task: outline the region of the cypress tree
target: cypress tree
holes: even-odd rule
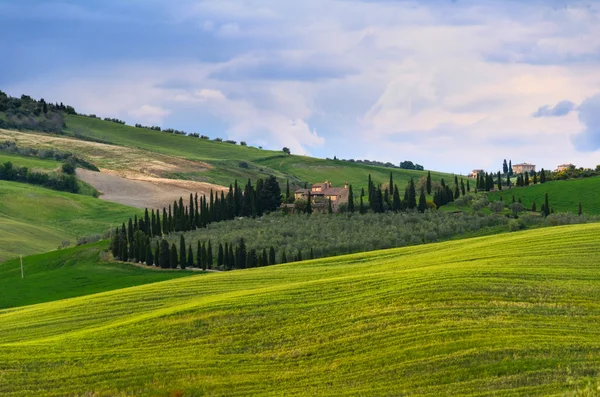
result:
[[[154,264],[157,268],[158,267],[160,266],[159,262],[160,254],[160,245],[158,241],[157,240],[156,245],[154,257]]]
[[[242,269],[246,268],[247,260],[247,254],[245,241],[242,237],[240,240],[238,247],[239,251],[239,264],[237,258],[236,259],[236,265],[237,267]]]
[[[351,214],[352,213],[355,211],[354,202],[354,197],[352,187],[352,185],[349,185],[348,189],[348,210]]]
[[[130,216],[127,230],[127,238],[130,245],[133,241],[133,236],[135,232],[133,225],[133,222],[131,217]]]
[[[213,258],[212,245],[210,240],[209,239],[207,250],[207,259],[206,257],[207,267],[208,269],[212,269],[213,262]]]
[[[168,234],[170,231],[168,226],[169,224],[168,217],[167,213],[166,208],[163,207],[162,232],[164,234]]]
[[[463,178],[461,178],[461,189],[463,197],[465,194],[466,196],[466,190]]]
[[[286,192],[285,199],[286,197],[286,202],[289,202],[290,196],[291,198],[290,189],[289,180],[286,180]]]
[[[328,199],[328,213],[331,214],[333,213],[332,205],[332,201],[330,196]]]
[[[187,264],[185,241],[183,234],[181,234],[180,237],[180,244],[179,253],[180,255],[179,262],[182,266],[184,269]]]
[[[394,187],[393,180],[393,175],[391,171],[390,170],[389,183],[388,190],[388,194],[394,193],[393,192],[393,185]],[[385,201],[389,204],[388,205],[390,204],[387,200]]]
[[[529,173],[527,172],[525,172],[525,178],[524,180],[525,186],[529,186]]]
[[[360,199],[359,213],[364,215],[365,211],[363,200],[363,196],[361,196]]]
[[[416,198],[416,192],[413,178],[411,178],[409,183],[408,190],[408,201],[407,206],[409,209],[413,209],[417,207]]]
[[[431,175],[430,171],[428,171],[426,183],[426,190],[428,195],[431,195],[432,189],[432,182]]]
[[[470,192],[471,188],[470,187],[470,183],[468,179],[467,180],[467,192]]]
[[[299,262],[303,260],[302,257],[302,253],[300,249],[299,248],[295,259],[296,262]]]
[[[511,175],[511,178],[514,174],[512,166],[512,162],[513,161],[509,160],[509,166],[508,173],[510,177]]]
[[[390,197],[388,188],[385,188],[383,198],[383,202],[387,204],[389,209],[390,205]]]
[[[421,190],[418,207],[419,212],[424,213],[427,208],[426,197],[424,191],[425,190]]]
[[[158,208],[156,211],[156,222],[154,228],[153,227],[154,236],[158,237],[162,236],[162,231],[160,215]]]
[[[217,265],[218,269],[223,269],[224,263],[224,255],[223,246],[220,242],[219,244],[217,258]]]
[[[456,184],[455,187],[454,198],[457,199],[460,197],[460,192],[458,184]]]
[[[310,214],[312,214],[312,200],[310,191],[309,190],[308,196],[307,203],[305,211],[305,213]]]
[[[372,201],[373,184],[372,179],[370,173],[368,176],[368,195],[369,203],[373,202]]]
[[[547,216],[550,214],[550,210],[549,203],[548,193],[546,193],[545,196],[545,201],[544,205],[542,209],[544,213],[545,216]]]
[[[193,253],[191,246],[191,243],[189,246],[188,244],[187,262],[187,266],[191,268],[194,266]]]
[[[282,253],[281,263],[283,264],[287,263],[287,258],[285,248]]]
[[[268,264],[271,265],[275,265],[276,263],[276,255],[275,250],[273,246],[271,246],[269,252],[269,257]]]
[[[503,172],[504,174],[508,174],[509,168],[508,170],[508,165],[506,159],[504,159],[503,166]]]
[[[228,270],[231,268],[231,261],[229,253],[229,247],[228,243],[225,243],[224,247],[224,251],[223,262],[225,269]]]
[[[170,268],[171,266],[170,261],[171,257],[169,245],[167,241],[168,240],[162,239],[160,245],[159,260],[159,264],[161,268]]]
[[[268,256],[266,248],[263,248],[263,251],[261,257],[260,265],[261,267],[268,266]]]
[[[230,264],[230,268],[234,268],[236,267],[235,258],[233,250],[233,244],[230,244],[229,247],[229,254]]]
[[[202,260],[201,242],[198,239],[197,243],[196,252],[196,259],[197,267],[203,270],[206,270],[206,268]]]
[[[258,261],[256,249],[251,249],[248,251],[247,258],[247,268],[253,268],[257,266]]]
[[[510,174],[506,173],[506,184],[509,189],[511,185],[511,183]]]
[[[149,235],[151,234],[150,225],[150,219],[148,210],[146,207],[145,211],[144,220],[144,226],[141,230],[146,234]]]
[[[397,185],[395,185],[394,188],[394,190],[392,202],[392,208],[394,212],[398,212],[402,209],[402,205]]]
[[[540,172],[540,183],[542,184],[546,182],[546,174],[544,168],[542,168]]]
[[[174,243],[172,243],[170,250],[170,265],[172,269],[176,269],[179,264],[179,259],[177,249]]]
[[[500,171],[498,171],[497,176],[497,182],[498,190],[501,191],[502,189],[502,184],[501,175]]]

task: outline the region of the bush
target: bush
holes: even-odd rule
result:
[[[75,167],[72,163],[68,162],[66,162],[62,164],[62,172],[69,175],[74,175],[75,173]]]

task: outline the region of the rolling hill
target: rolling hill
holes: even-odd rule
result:
[[[113,225],[119,225],[131,216],[143,213],[134,208],[100,200],[89,196],[60,192],[27,184],[15,182],[0,181],[0,261],[15,257],[21,254],[25,255],[39,253],[55,249],[65,240],[70,240],[74,244],[77,237],[82,237],[93,234],[101,234]]]
[[[124,146],[205,163],[211,165],[210,169],[194,171],[174,172],[165,177],[203,181],[228,186],[235,179],[245,181],[249,178],[253,181],[263,176],[274,175],[281,180],[289,179],[293,183],[315,183],[327,180],[338,186],[343,186],[345,181],[354,185],[355,193],[367,185],[368,175],[371,174],[376,183],[387,183],[391,171],[399,188],[405,186],[411,177],[421,178],[427,172],[400,169],[292,155],[286,156],[280,151],[272,151],[220,142],[138,128],[89,117],[71,115],[66,117],[67,133],[74,136],[91,138]],[[443,176],[447,181],[454,176],[444,173],[433,173],[432,177],[440,180]],[[242,161],[247,165],[240,165]]]
[[[112,395],[130,396],[261,395],[411,395],[502,396],[565,395],[600,375],[600,224],[550,228],[254,269],[184,278],[25,307],[0,310],[0,393],[5,396]]]
[[[521,197],[525,209],[531,209],[535,199],[538,211],[539,211],[545,199],[545,194],[548,193],[550,207],[557,212],[568,212],[577,213],[579,203],[582,202],[582,208],[584,213],[592,215],[596,215],[600,214],[600,177],[591,177],[587,178],[563,180],[547,182],[544,184],[540,184],[506,190],[499,192],[493,192],[489,194],[490,200],[498,201],[501,195],[504,201],[512,200],[513,193],[517,201]]]
[[[105,241],[97,243],[70,248],[37,255],[23,257],[25,279],[21,277],[19,258],[0,263],[0,309],[33,304],[91,294],[116,289],[139,285],[191,275],[191,272],[171,271],[160,271],[127,264],[103,261],[100,254],[107,249],[108,243]]]

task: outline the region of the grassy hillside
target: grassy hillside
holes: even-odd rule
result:
[[[49,171],[56,170],[60,167],[62,163],[54,160],[45,159],[41,159],[36,157],[25,156],[17,154],[2,152],[0,150],[0,163],[11,162],[14,167],[26,167],[33,170]]]
[[[263,395],[496,395],[562,395],[600,375],[600,228],[600,224],[551,228],[277,266],[183,278],[89,296],[0,311],[0,393],[5,396],[112,395],[130,396]]]
[[[140,210],[125,206],[104,201],[88,196],[60,192],[23,183],[0,181],[0,262],[15,257],[20,254],[26,255],[44,252],[57,248],[63,240],[70,240],[73,244],[77,237],[104,232],[111,225],[119,225],[125,220],[137,213],[141,214]]]
[[[555,181],[499,192],[490,193],[490,200],[498,200],[502,194],[504,201],[511,200],[514,193],[516,200],[521,198],[525,209],[531,209],[534,199],[536,202],[538,211],[540,210],[545,198],[545,194],[548,193],[550,206],[557,212],[568,212],[577,213],[579,201],[581,202],[583,211],[588,214],[596,215],[600,214],[600,177],[592,177],[588,178],[564,180],[560,181]]]
[[[100,257],[100,253],[107,248],[107,241],[94,244],[71,248],[23,258],[25,278],[21,278],[20,264],[18,259],[11,260],[0,264],[0,309],[33,304],[84,295],[171,279],[189,275],[191,272],[163,271],[151,270],[126,264],[103,262]]]
[[[341,187],[345,181],[352,183],[356,191],[367,186],[368,173],[372,174],[375,182],[384,183],[389,180],[389,171],[393,171],[399,187],[404,186],[410,177],[419,178],[427,172],[395,169],[299,156],[281,156],[282,151],[271,151],[172,134],[133,127],[82,116],[68,116],[66,120],[69,133],[93,138],[121,145],[208,163],[213,165],[213,169],[170,175],[171,177],[204,181],[227,186],[235,179],[246,181],[249,178],[253,180],[266,175],[274,175],[281,179],[289,179],[293,182],[305,182],[314,183],[328,180]],[[433,178],[438,179],[444,177],[449,181],[450,175],[436,172]],[[240,167],[240,161],[248,162],[248,168]]]

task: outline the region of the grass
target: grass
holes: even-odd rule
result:
[[[591,178],[573,179],[547,182],[543,184],[532,185],[527,187],[517,188],[500,192],[493,192],[489,194],[490,201],[498,200],[501,194],[505,202],[511,202],[513,193],[517,201],[521,197],[525,209],[531,209],[534,199],[536,202],[537,210],[540,211],[545,199],[545,194],[548,193],[550,206],[557,212],[568,212],[577,213],[579,202],[582,203],[583,212],[592,215],[596,215],[600,214],[600,206],[598,205],[600,194],[600,177],[589,177]]]
[[[32,170],[49,171],[55,171],[61,167],[62,163],[54,160],[48,159],[41,159],[36,157],[26,156],[21,155],[12,153],[0,152],[0,163],[2,164],[7,162],[11,162],[14,167],[26,167]]]
[[[343,395],[501,396],[566,395],[598,378],[600,370],[600,224],[550,228],[269,267],[189,277],[93,295],[0,311],[0,393],[4,396],[51,396],[74,395],[106,396],[291,395]]]
[[[77,237],[102,233],[113,225],[119,225],[131,216],[142,213],[140,210],[87,196],[56,191],[22,183],[14,182],[0,181],[0,262],[15,257],[20,254],[26,255],[44,252],[57,248],[62,241],[69,240],[74,243]]]
[[[79,296],[150,283],[190,275],[190,272],[150,270],[128,264],[116,263],[109,263],[101,260],[100,253],[108,248],[108,242],[103,242],[71,248],[23,258],[25,278],[21,279],[20,264],[18,259],[11,260],[0,264],[0,309],[34,304]]]
[[[270,175],[274,175],[281,180],[288,179],[292,182],[298,183],[302,182],[315,183],[327,180],[340,187],[346,182],[352,183],[356,193],[363,187],[367,187],[368,175],[372,173],[375,183],[385,183],[389,181],[389,171],[393,172],[399,187],[403,187],[411,177],[418,179],[427,172],[385,168],[338,161],[319,159],[303,156],[282,156],[282,151],[272,151],[172,134],[133,127],[82,116],[67,116],[67,133],[74,135],[78,134],[116,144],[166,155],[182,157],[186,159],[205,162],[214,166],[210,170],[175,174],[169,177],[210,182],[227,186],[235,179],[245,182],[249,178],[253,180]],[[444,177],[448,183],[453,177],[449,174],[433,172],[432,177],[437,180]],[[248,162],[248,168],[240,168],[240,161]]]

